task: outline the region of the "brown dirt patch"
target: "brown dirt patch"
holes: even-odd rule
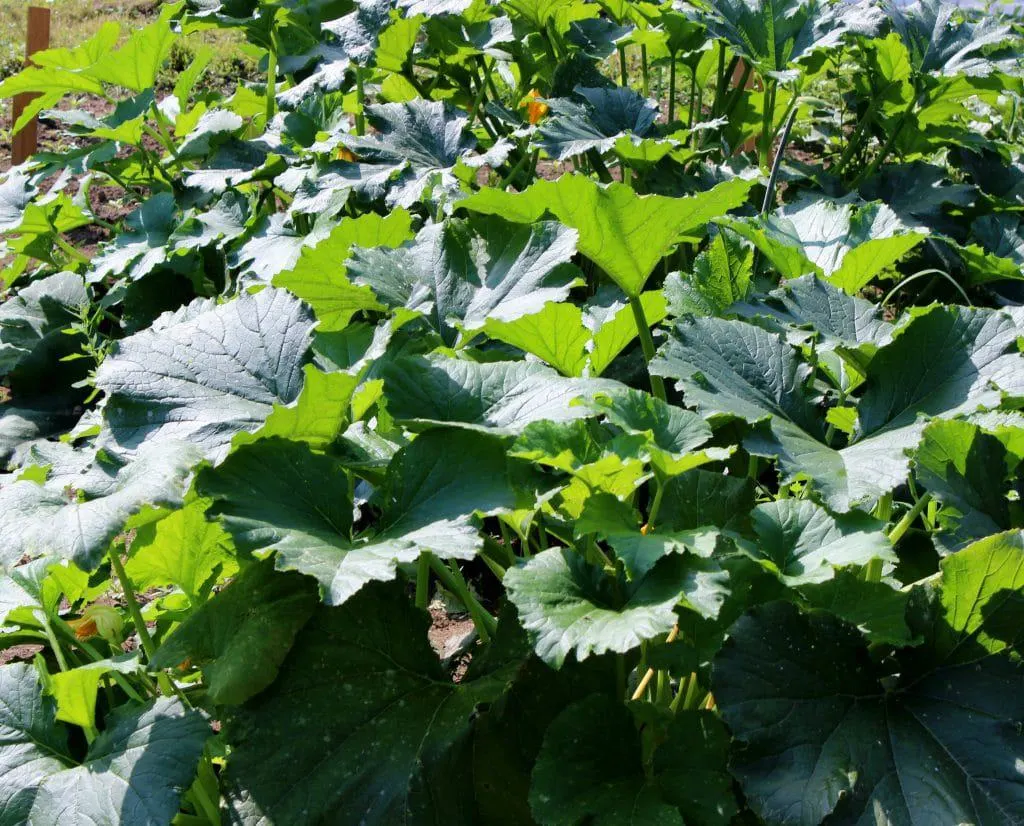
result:
[[[12,662],[21,661],[31,661],[37,653],[43,650],[43,646],[38,644],[26,644],[11,647],[0,651],[0,665],[5,665]]]

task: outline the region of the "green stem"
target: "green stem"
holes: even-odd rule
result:
[[[429,602],[430,562],[430,553],[423,551],[419,557],[417,567],[415,606],[421,609],[427,609]]]
[[[695,120],[696,94],[696,73],[693,69],[690,78],[689,103],[687,123],[687,128],[689,131],[693,127]]]
[[[122,562],[118,553],[112,550],[109,556],[112,567],[121,584],[128,610],[140,639],[140,643],[148,661],[152,660],[156,653],[156,647],[141,613],[133,584],[127,575]]]
[[[836,166],[836,174],[841,175],[862,143],[865,132],[873,120],[878,100],[872,97],[866,110],[859,120],[841,157]]]
[[[268,51],[268,62],[265,107],[266,124],[269,126],[275,114],[276,108],[276,85],[277,69],[278,63],[276,49],[272,41],[271,47]],[[273,34],[270,39],[273,41]]]
[[[55,657],[60,671],[65,672],[69,670],[62,648],[54,632],[50,619],[45,612],[40,612],[42,617],[41,621],[43,628]]]
[[[787,142],[789,138],[797,110],[795,106],[791,111],[784,127],[778,151],[773,162],[761,210],[761,215],[766,217],[771,208],[775,188],[779,171]]]
[[[683,708],[688,710],[695,708],[695,702],[699,687],[697,674],[692,671],[688,682],[686,694],[683,703]]]
[[[883,560],[876,558],[869,561],[864,568],[863,577],[866,582],[876,583],[881,581],[883,566]]]
[[[873,175],[888,156],[898,136],[917,103],[916,97],[900,116],[882,149],[872,161],[852,182],[851,189],[857,189],[862,182]]]
[[[611,183],[613,179],[596,148],[592,148],[587,151],[587,157],[590,161],[599,179],[603,183]]]
[[[207,793],[204,784],[200,781],[193,786],[193,796],[204,815],[211,824],[220,824],[222,820],[218,807]]]
[[[647,531],[650,532],[653,530],[660,508],[666,487],[659,474],[655,474],[655,492],[647,520]]]
[[[721,115],[729,117],[742,96],[746,88],[746,84],[750,76],[752,70],[750,64],[745,64],[743,72],[737,84],[726,100]]]
[[[892,514],[893,502],[892,493],[890,492],[880,497],[874,509],[873,516],[883,522],[888,522],[891,518]]]
[[[669,72],[668,118],[668,122],[673,123],[675,115],[676,73],[676,62],[674,53],[671,57]]]
[[[760,146],[760,164],[762,168],[768,168],[771,148],[774,139],[773,126],[774,107],[776,83],[763,77],[763,95],[762,132]]]
[[[724,44],[720,44],[719,61],[719,71],[715,88],[715,95],[712,106],[712,116],[716,117],[722,112],[722,108],[725,102],[725,96],[730,81],[740,60],[739,56],[734,56],[730,61],[727,68],[724,65],[725,48]]]
[[[451,592],[456,595],[469,612],[482,642],[489,642],[493,637],[497,628],[497,620],[487,612],[471,592],[463,576],[456,563],[452,563],[450,568],[444,565],[442,561],[433,554],[426,554],[430,567],[444,586]]]
[[[618,45],[618,51],[620,67],[620,84],[623,88],[628,86],[628,80],[625,45]]]
[[[355,129],[358,136],[365,135],[365,94],[363,74],[360,66],[355,65],[355,78],[357,102],[358,109],[355,116]],[[475,106],[473,111],[475,112]]]
[[[81,263],[89,264],[89,258],[80,252],[64,239],[60,233],[54,227],[54,241],[57,246],[71,258]]]
[[[649,72],[647,48],[646,45],[641,45],[641,59],[642,81],[642,93],[645,98],[649,97],[650,93],[649,86]]]
[[[891,530],[888,535],[890,542],[894,545],[900,541],[910,527],[930,503],[932,498],[931,493],[925,493]]]
[[[648,322],[641,302],[639,297],[629,297],[629,303],[633,313],[645,360],[649,366],[655,355],[655,346]],[[668,401],[662,376],[653,375],[649,376],[653,395],[663,401]]]

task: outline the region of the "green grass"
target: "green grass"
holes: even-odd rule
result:
[[[124,35],[154,19],[159,11],[160,3],[152,0],[53,0],[49,3],[39,0],[30,4],[24,0],[0,0],[0,80],[21,69],[24,60],[26,8],[30,5],[48,5],[51,9],[51,47],[73,47],[94,35],[100,26],[107,21],[115,21],[121,24]],[[190,62],[196,48],[204,43],[215,50],[215,57],[207,71],[205,83],[213,87],[232,87],[241,80],[257,78],[255,60],[246,53],[244,40],[238,31],[216,30],[193,35],[176,45],[162,75],[170,86],[173,78]]]

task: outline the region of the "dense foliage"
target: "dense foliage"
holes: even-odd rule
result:
[[[6,300],[0,307],[0,459],[0,648],[0,824],[522,824],[1010,826],[1024,822],[1024,511],[1022,38],[1013,23],[925,0],[903,9],[873,1],[713,0],[660,4],[626,0],[189,0],[123,39],[113,24],[75,49],[52,49],[0,86],[0,95],[39,92],[29,111],[60,123],[75,148],[12,168],[0,186]],[[265,83],[224,95],[203,89],[204,51],[160,100],[153,83],[174,43],[208,27],[235,27],[264,52]],[[427,605],[436,592],[471,615],[478,638],[456,667],[429,646]],[[99,214],[97,193],[131,207],[125,218]]]

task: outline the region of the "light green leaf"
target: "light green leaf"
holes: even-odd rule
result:
[[[1024,533],[1016,530],[994,535],[978,541],[942,560],[941,608],[930,629],[936,654],[944,663],[969,664],[989,655],[1003,652],[1020,645],[1024,632]]]
[[[724,225],[753,243],[777,269],[784,278],[791,279],[810,273],[823,277],[837,287],[851,294],[855,293],[886,268],[897,261],[924,238],[922,234],[908,231],[889,207],[881,204],[869,204],[858,208],[850,199],[832,200],[818,196],[805,196],[764,219],[726,220]]]
[[[936,500],[944,506],[939,517],[945,533],[936,539],[945,550],[956,550],[973,541],[1011,527],[1008,475],[1021,463],[1011,455],[999,439],[964,421],[933,421],[924,429],[922,441],[914,456],[915,475]]]
[[[393,308],[402,307],[427,314],[433,327],[451,344],[456,340],[455,329],[480,330],[489,319],[506,322],[541,310],[548,301],[563,301],[579,278],[579,271],[569,264],[576,251],[576,233],[555,222],[541,221],[527,227],[489,216],[476,216],[470,221],[448,221],[423,228],[413,245],[395,250],[380,249],[355,252],[347,267],[354,282],[371,287],[381,302]]]
[[[672,273],[666,279],[664,290],[670,311],[675,317],[685,314],[702,315],[720,315],[736,302],[743,300],[749,292],[753,266],[753,249],[735,234],[719,229],[712,233],[708,247],[699,254],[694,262],[692,274]]]
[[[287,405],[276,404],[262,426],[255,433],[241,432],[233,440],[233,445],[239,445],[263,438],[276,437],[305,442],[315,449],[324,449],[338,438],[350,422],[352,401],[361,377],[350,372],[323,372],[308,364],[304,368],[302,389],[297,399]]]
[[[590,333],[583,325],[583,314],[580,308],[572,304],[549,302],[538,312],[521,316],[511,321],[489,318],[484,322],[484,332],[488,337],[502,341],[536,356],[565,376],[578,377],[583,375],[587,362],[586,348],[591,339]]]
[[[341,330],[347,326],[353,314],[361,310],[384,310],[368,287],[355,285],[347,278],[345,264],[354,246],[371,247],[397,247],[410,238],[411,215],[403,209],[396,209],[383,218],[371,212],[355,218],[344,218],[326,237],[313,246],[304,247],[294,267],[275,275],[273,284],[287,289],[308,303],[313,309],[320,323],[318,329],[322,332]]]
[[[735,178],[695,196],[675,198],[654,195],[638,196],[630,187],[615,183],[604,187],[580,175],[564,175],[556,181],[538,181],[521,193],[514,194],[494,189],[485,189],[459,202],[459,208],[501,216],[508,220],[527,223],[536,222],[547,212],[579,232],[578,249],[603,269],[629,297],[639,296],[655,265],[681,241],[700,238],[706,223],[743,203],[753,182]]]
[[[825,581],[801,585],[800,592],[812,607],[825,610],[856,627],[870,642],[899,646],[912,644],[913,638],[906,620],[909,594],[884,582],[866,581],[858,569],[841,569],[836,571],[834,577]]]
[[[835,576],[837,567],[862,566],[876,559],[895,564],[897,558],[892,547],[882,530],[883,524],[858,511],[834,517],[822,508],[807,500],[785,499],[758,505],[752,512],[753,528],[758,540],[755,545],[747,547],[752,556],[778,575],[787,585],[796,586],[828,580]]]
[[[141,668],[137,651],[127,654],[123,654],[111,659],[100,660],[62,672],[50,676],[50,690],[57,704],[56,719],[79,726],[88,731],[95,731],[95,711],[97,694],[101,678],[110,672],[131,673]]]
[[[159,20],[133,33],[125,44],[116,50],[108,51],[94,64],[87,69],[90,76],[107,83],[141,92],[154,86],[159,69],[168,56],[177,37],[172,30],[168,19],[169,15],[164,13]]]
[[[631,307],[627,304],[616,302],[608,306],[589,306],[582,322],[592,333],[592,342],[589,347],[589,376],[601,376],[617,356],[637,338],[639,334],[635,317]],[[640,301],[647,323],[657,325],[667,314],[666,297],[662,290],[651,290],[640,294]]]
[[[232,575],[237,568],[231,539],[219,524],[207,520],[206,515],[209,501],[197,500],[157,522],[148,524],[138,529],[131,545],[131,556],[125,564],[126,572],[136,587],[142,591],[174,584],[186,595],[194,607],[205,599],[205,588],[216,571],[222,578]]]
[[[523,566],[509,569],[503,582],[539,658],[559,669],[569,653],[574,653],[577,660],[608,652],[625,653],[638,647],[640,643],[670,631],[676,622],[675,606],[683,601],[705,616],[715,616],[727,592],[727,574],[711,562],[683,554],[670,554],[644,575],[621,587],[621,595],[602,570],[588,564],[573,550],[552,548],[533,557]]]

